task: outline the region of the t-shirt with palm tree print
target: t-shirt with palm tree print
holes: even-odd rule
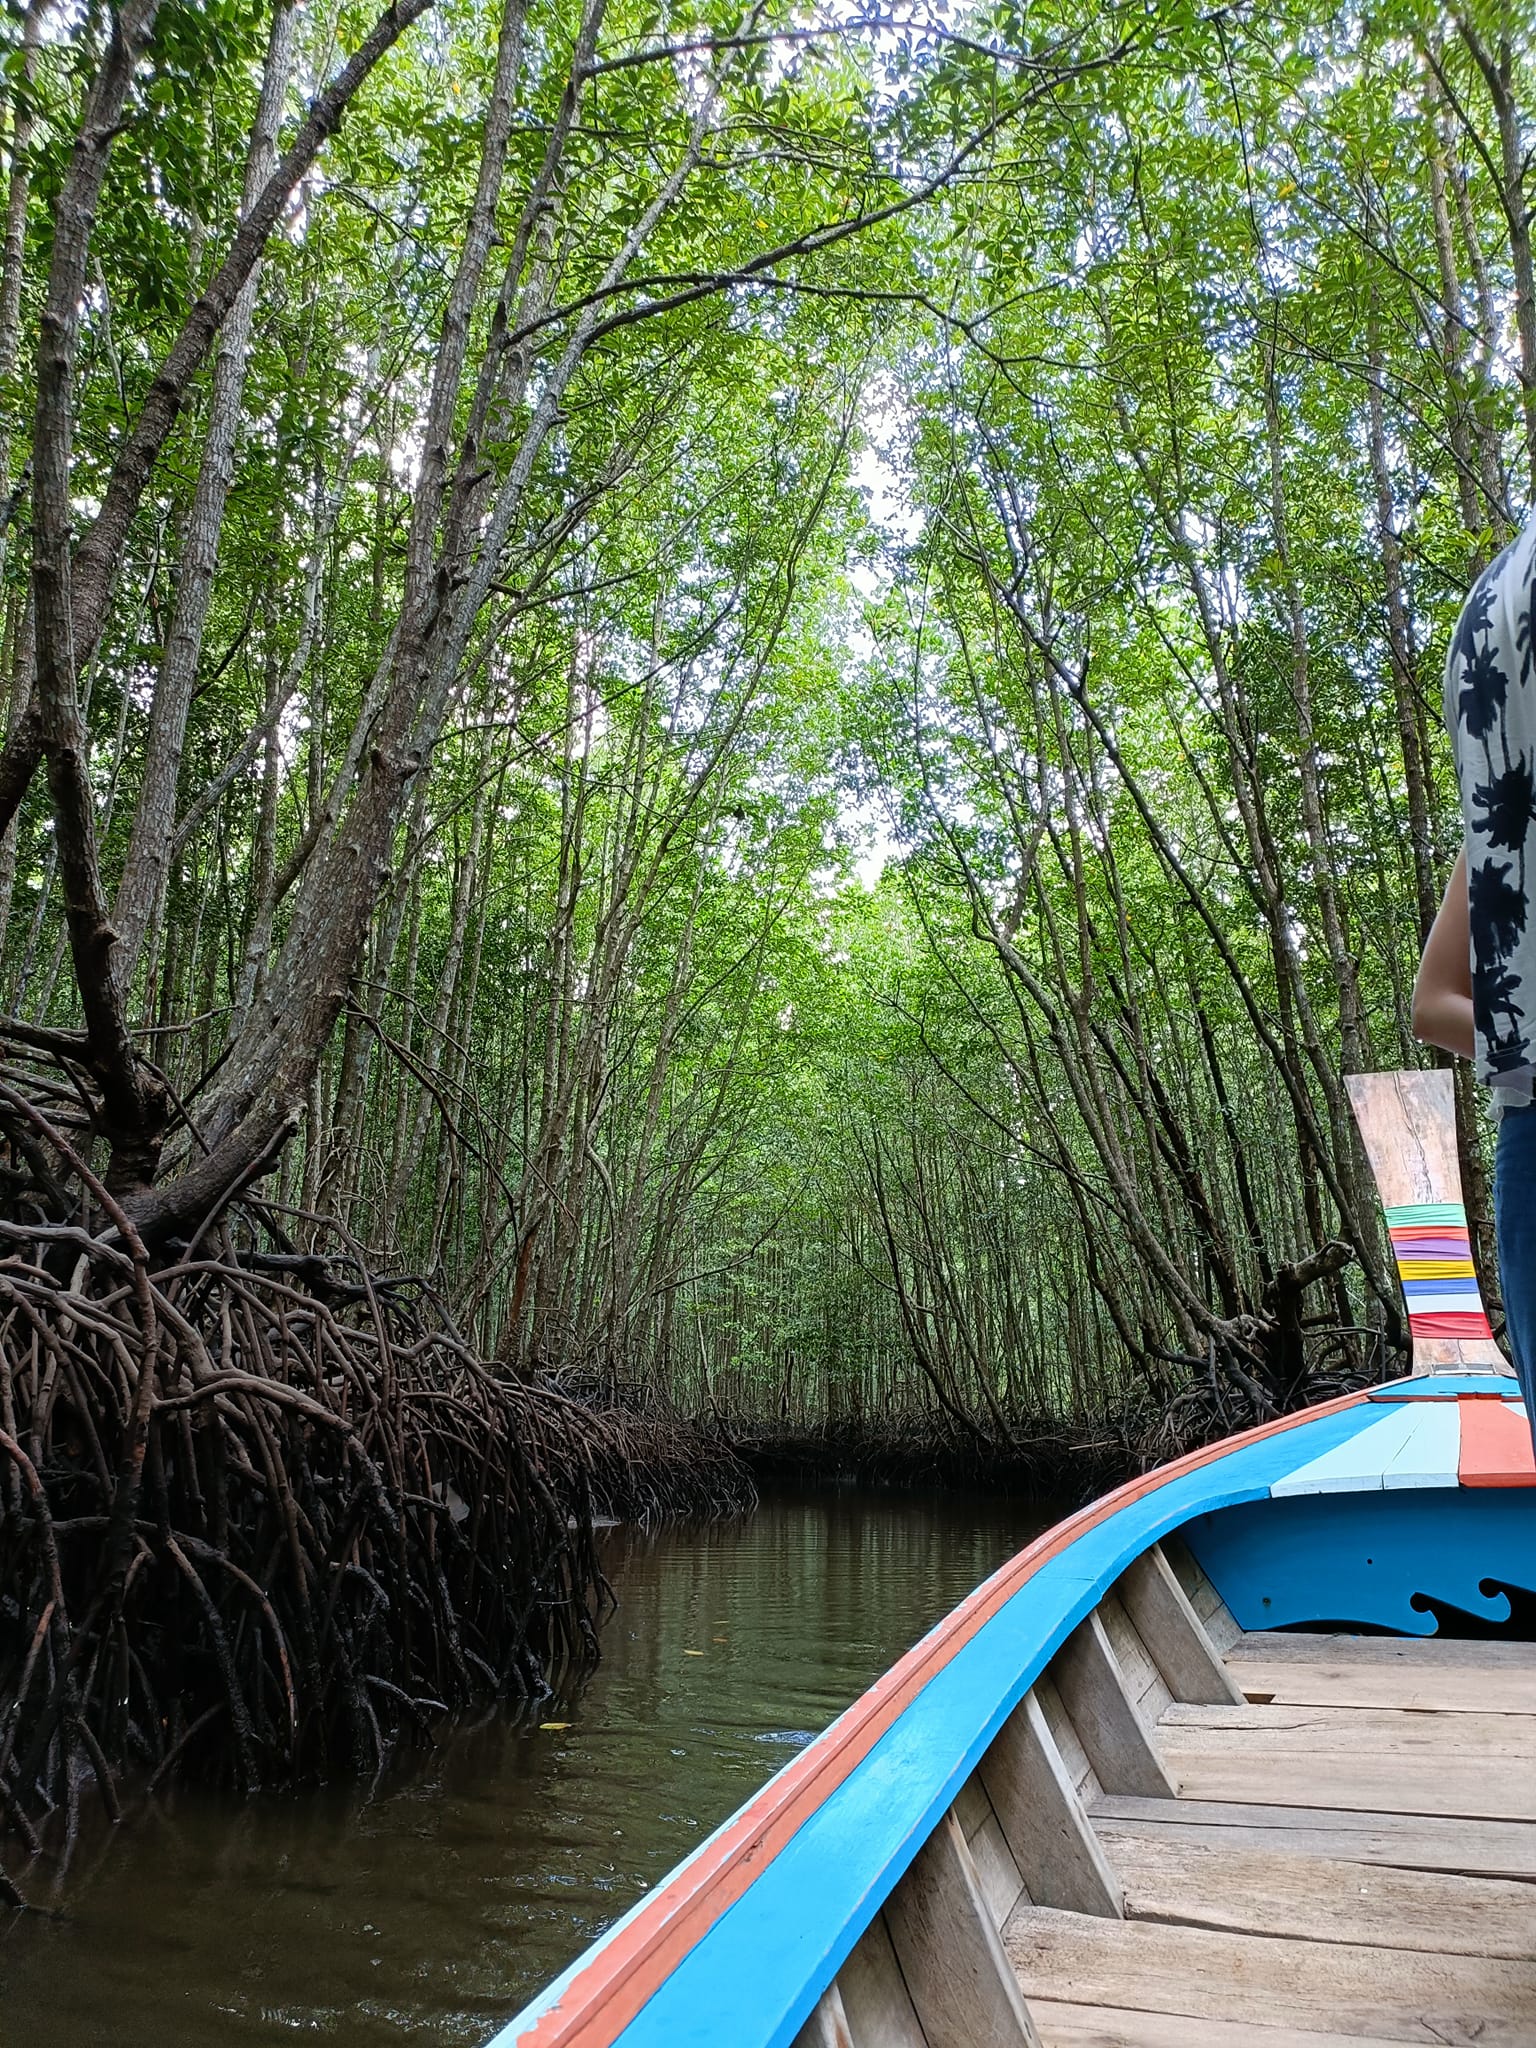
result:
[[[1536,1060],[1536,921],[1530,892],[1536,860],[1536,521],[1536,516],[1478,577],[1458,618],[1445,668],[1445,715],[1453,742],[1465,826],[1477,1071],[1504,1105],[1530,1101]]]

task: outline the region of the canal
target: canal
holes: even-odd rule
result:
[[[40,1906],[0,1934],[0,2043],[10,2048],[262,2048],[304,2035],[354,2048],[481,2042],[1050,1516],[1006,1501],[824,1493],[768,1499],[754,1516],[715,1527],[611,1532],[606,1561],[622,1605],[605,1626],[603,1663],[581,1692],[521,1720],[497,1713],[463,1725],[369,1796],[340,1787],[241,1802],[180,1789],[126,1829],[88,1841],[60,1893],[28,1881]]]

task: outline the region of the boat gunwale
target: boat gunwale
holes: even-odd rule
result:
[[[1352,1414],[1362,1426],[1377,1396],[1421,1382],[1461,1376],[1445,1368],[1350,1392],[1200,1448],[1129,1481],[1042,1532],[946,1615],[795,1758],[791,1760],[498,2033],[486,2048],[608,2048],[621,2039],[645,2007],[773,1868],[780,1856],[912,1711],[929,1689],[1037,1577],[1087,1536],[1127,1516],[1127,1546],[1093,1574],[1042,1630],[1037,1644],[975,1738],[960,1747],[923,1819],[864,1887],[859,1909],[828,1937],[814,1975],[803,1977],[789,2006],[751,2048],[790,2042],[864,1929],[879,1911],[935,1822],[1021,1695],[1038,1678],[1068,1633],[1096,1606],[1122,1569],[1160,1538],[1211,1508],[1267,1494],[1270,1479],[1255,1471],[1234,1494],[1214,1488],[1210,1497],[1183,1501],[1167,1522],[1134,1513],[1179,1484],[1290,1433]]]

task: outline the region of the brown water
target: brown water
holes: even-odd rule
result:
[[[146,1818],[92,1846],[54,1902],[57,1917],[29,1914],[0,1935],[0,2043],[5,2048],[261,2048],[308,2034],[352,2048],[481,2042],[1042,1523],[1041,1515],[1010,1503],[828,1495],[771,1501],[735,1525],[614,1535],[608,1565],[623,1604],[604,1632],[604,1662],[579,1697],[540,1713],[548,1728],[498,1715],[453,1731],[427,1760],[369,1799],[340,1790],[242,1803],[179,1792]]]

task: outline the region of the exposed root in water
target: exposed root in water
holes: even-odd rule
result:
[[[621,1523],[722,1517],[750,1512],[757,1504],[757,1491],[749,1465],[722,1435],[683,1420],[659,1405],[638,1408],[584,1405],[579,1412],[591,1417],[619,1447],[620,1456],[608,1458],[592,1476],[591,1491],[594,1513]]]
[[[376,1278],[356,1246],[334,1235],[334,1256],[299,1252],[269,1215],[153,1264],[121,1211],[81,1167],[92,1195],[75,1222],[0,1220],[0,1833],[69,1857],[87,1795],[117,1818],[122,1773],[157,1786],[176,1774],[211,1776],[245,1789],[338,1770],[374,1774],[398,1740],[422,1737],[437,1715],[489,1697],[528,1697],[594,1658],[606,1587],[593,1537],[594,1520],[751,1506],[751,1478],[729,1452],[662,1418],[592,1408],[549,1387],[500,1375],[472,1353],[426,1286]],[[0,1906],[20,1903],[14,1883],[2,1880]],[[327,1242],[320,1219],[309,1219],[311,1242]]]

